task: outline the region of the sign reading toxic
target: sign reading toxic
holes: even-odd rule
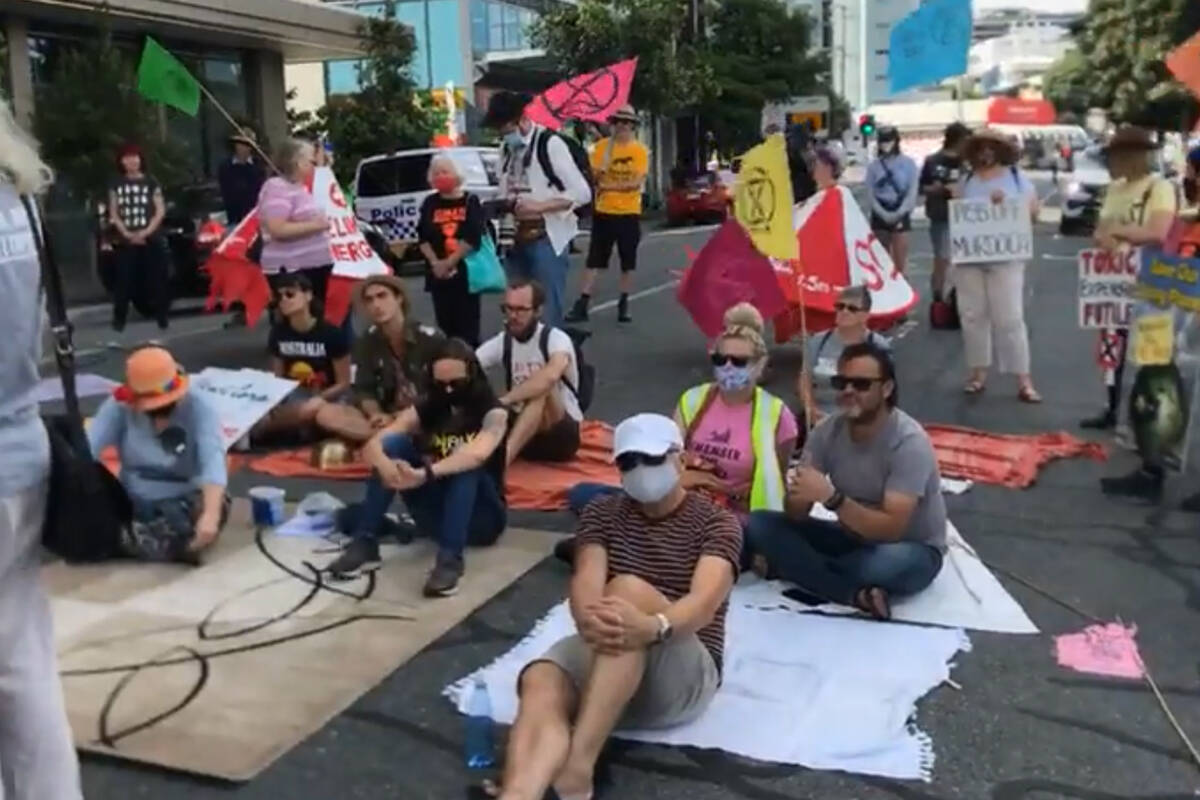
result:
[[[1027,261],[1033,257],[1033,241],[1032,222],[1028,204],[1020,199],[994,203],[990,200],[963,199],[950,201],[949,207],[952,263],[957,264]]]
[[[1081,250],[1078,255],[1079,283],[1079,315],[1080,327],[1086,329],[1109,328],[1128,328],[1132,323],[1135,300],[1134,291],[1140,263],[1140,248],[1125,248],[1120,250],[1088,249]]]

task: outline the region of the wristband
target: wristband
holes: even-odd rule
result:
[[[832,512],[837,512],[838,510],[844,503],[846,498],[843,493],[835,488],[833,495],[826,501],[824,501],[822,505],[828,510]]]

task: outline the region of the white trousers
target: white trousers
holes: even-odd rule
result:
[[[0,498],[0,800],[82,800],[78,763],[66,715],[58,670],[49,602],[39,583],[40,535],[45,508],[47,485],[43,483],[16,495]]]
[[[967,365],[972,369],[985,369],[991,366],[994,346],[1000,372],[1021,375],[1030,374],[1030,355],[1027,330],[1023,316],[1025,263],[1013,262],[980,266],[960,265],[954,268],[956,289]]]

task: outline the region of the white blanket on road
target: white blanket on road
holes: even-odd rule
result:
[[[780,607],[752,607],[742,600],[748,587],[736,587],[728,611],[724,682],[708,710],[695,722],[669,730],[621,732],[620,738],[673,745],[712,748],[760,760],[904,779],[931,779],[934,757],[932,740],[911,722],[917,700],[949,677],[949,659],[971,645],[962,630],[879,623],[856,619],[799,613]],[[463,712],[476,674],[487,683],[495,719],[508,725],[515,717],[517,701],[515,683],[521,668],[575,628],[565,602],[553,608],[528,637],[493,664],[446,688],[446,694]]]

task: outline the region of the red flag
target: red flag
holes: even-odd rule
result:
[[[209,294],[206,303],[206,310],[212,311],[220,304],[226,312],[234,302],[242,302],[246,310],[247,324],[253,327],[270,300],[270,289],[259,265],[248,258],[248,250],[259,233],[259,217],[256,209],[240,222],[228,236],[220,243],[204,266],[210,277]]]
[[[755,247],[742,227],[733,219],[725,222],[705,245],[684,275],[677,291],[677,297],[703,333],[710,338],[717,336],[722,328],[724,311],[741,301],[749,301],[767,320],[786,310],[787,303],[771,264]]]
[[[1166,65],[1175,78],[1192,92],[1195,96],[1200,97],[1200,33],[1197,33],[1168,54],[1165,60]]]
[[[574,119],[604,122],[620,107],[627,104],[637,65],[637,57],[566,80],[551,87],[534,99],[526,109],[527,116],[535,122],[554,130],[560,129],[564,121]]]

